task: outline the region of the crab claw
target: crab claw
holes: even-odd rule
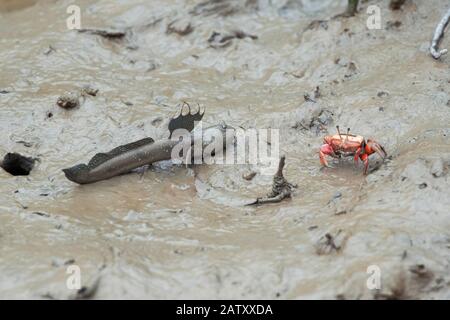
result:
[[[320,163],[324,166],[327,167],[329,167],[328,163],[326,159],[326,155],[333,155],[334,153],[333,149],[332,148],[329,144],[323,144],[320,149],[319,152]]]
[[[367,142],[368,151],[369,154],[375,152],[380,155],[380,157],[384,160],[387,156],[387,154],[385,150],[379,143],[374,140],[370,139],[368,139]]]

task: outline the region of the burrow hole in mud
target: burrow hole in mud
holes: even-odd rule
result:
[[[17,153],[9,153],[4,156],[3,161],[0,161],[0,165],[4,170],[12,175],[17,176],[24,176],[29,175],[34,166],[35,161],[36,159],[29,157],[23,156]]]

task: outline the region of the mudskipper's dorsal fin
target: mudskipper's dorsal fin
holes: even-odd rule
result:
[[[145,138],[134,142],[117,147],[106,153],[99,153],[94,156],[89,162],[88,165],[90,169],[92,169],[109,160],[119,155],[142,146],[154,143],[154,140],[151,138]]]
[[[173,132],[177,129],[185,129],[189,131],[189,132],[193,130],[196,123],[195,122],[201,121],[202,118],[205,112],[205,109],[201,110],[200,106],[198,106],[198,110],[195,112],[192,111],[190,106],[187,102],[183,102],[181,109],[178,115],[172,118],[169,122],[168,126],[170,133],[169,138],[171,137]]]

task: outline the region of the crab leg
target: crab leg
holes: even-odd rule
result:
[[[339,127],[337,124],[336,128],[339,136],[342,141],[342,138]]]
[[[358,160],[362,152],[362,148],[360,146],[355,153],[354,157],[354,161],[356,166],[358,165]]]
[[[368,156],[367,154],[362,154],[360,157],[364,164],[364,175],[367,175],[369,163]]]
[[[326,159],[326,155],[335,156],[334,152],[331,146],[327,144],[323,144],[325,145],[322,145],[319,151],[319,154],[320,162],[323,166],[328,167],[329,167],[328,163]]]

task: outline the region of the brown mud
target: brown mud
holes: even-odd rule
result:
[[[450,55],[436,61],[427,52],[434,28],[447,8],[448,1],[407,1],[400,10],[390,11],[387,1],[365,1],[354,17],[328,20],[346,8],[346,1],[238,1],[106,1],[80,0],[82,28],[92,30],[115,30],[120,38],[67,30],[66,1],[0,1],[0,157],[12,151],[39,159],[29,176],[12,176],[0,168],[0,298],[184,298],[325,299],[450,298],[450,140]],[[272,176],[264,176],[255,165],[181,167],[163,163],[152,166],[141,176],[135,173],[81,187],[66,180],[61,169],[86,161],[94,154],[143,137],[159,138],[164,120],[175,111],[174,106],[184,100],[207,106],[204,120],[213,125],[223,119],[232,126],[280,129],[281,153],[286,155],[285,179],[299,186],[291,198],[279,203],[255,207],[243,206],[271,188]],[[331,161],[333,168],[321,169],[317,153],[325,133],[335,134],[335,124],[359,134],[374,138],[386,148],[390,158],[383,163],[372,155],[369,176],[362,175],[362,167],[355,168],[351,160]],[[70,111],[56,106],[58,96],[90,84],[99,92]],[[382,30],[368,30],[366,8],[373,3],[381,6]],[[83,288],[76,291],[66,288],[68,264],[80,266]],[[369,290],[366,285],[369,265],[381,268],[381,290]],[[211,47],[209,40],[212,35],[253,35],[227,37],[225,46]],[[305,100],[305,94],[319,87],[320,93]],[[440,48],[450,48],[450,38],[444,37]],[[241,177],[253,171],[257,173],[251,180]]]

